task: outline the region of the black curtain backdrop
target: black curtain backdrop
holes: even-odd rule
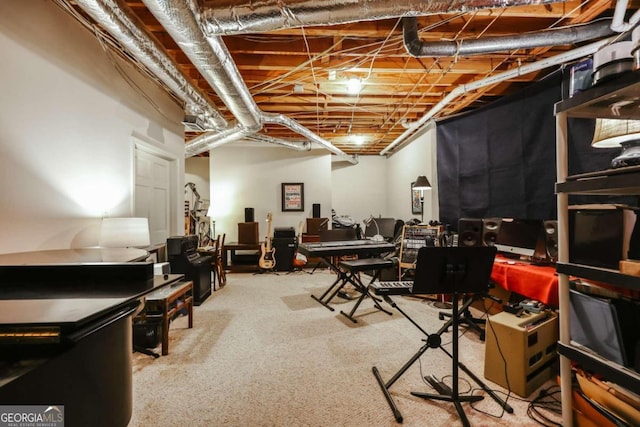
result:
[[[437,160],[439,199],[439,220],[456,228],[458,219],[464,217],[476,218],[505,217],[546,220],[557,218],[555,190],[556,174],[556,119],[554,113],[554,104],[562,99],[565,77],[570,73],[559,70],[516,94],[506,97],[481,109],[437,122]],[[594,128],[594,119],[570,119],[569,124],[569,175],[590,171],[607,169],[612,159],[620,150],[593,149],[590,145]],[[587,201],[570,200],[573,203],[601,203],[592,198]]]

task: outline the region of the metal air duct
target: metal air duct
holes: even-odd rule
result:
[[[510,50],[525,49],[546,46],[557,46],[577,43],[610,36],[615,32],[610,28],[611,20],[604,20],[583,25],[545,30],[535,32],[485,38],[450,41],[426,42],[420,41],[417,26],[417,21],[415,17],[405,17],[403,21],[403,35],[405,48],[409,54],[415,57],[440,57],[467,56]]]
[[[197,19],[198,11],[192,0],[143,0],[143,2],[168,32],[216,92],[245,129],[239,137],[255,133],[262,129],[262,122],[281,124],[315,142],[319,143],[333,153],[355,164],[357,160],[354,156],[350,156],[290,118],[276,118],[261,111],[255,103],[222,39],[216,35],[205,38]],[[187,144],[187,152],[206,151],[203,144],[204,140],[214,140],[219,145],[216,135],[205,135]],[[226,136],[220,141],[227,141]]]
[[[252,134],[248,136],[247,135],[247,139],[258,142],[262,142],[276,145],[280,145],[289,148],[300,151],[310,151],[312,147],[311,142],[307,141],[288,141],[271,137],[266,135],[260,134]]]
[[[459,12],[464,12],[481,9],[553,3],[561,0],[391,0],[265,0],[258,2],[254,0],[246,0],[242,3],[236,1],[233,5],[221,4],[221,0],[207,1],[203,7],[202,18],[207,35],[225,35],[271,31],[280,29],[305,26],[320,26],[341,24],[367,20],[376,20],[409,16]]]
[[[262,119],[264,123],[278,124],[282,125],[299,134],[306,137],[311,141],[319,144],[338,156],[348,161],[353,164],[357,164],[358,162],[357,157],[348,155],[329,142],[309,130],[292,119],[282,114],[268,113],[262,113]]]
[[[159,1],[151,0],[143,0],[143,2],[154,16],[168,32],[174,40],[219,96],[241,125],[251,131],[259,131],[261,127],[259,110],[245,86],[241,76],[226,47],[221,39],[217,37],[205,38],[194,13],[195,7],[191,2],[170,0]]]
[[[221,129],[227,127],[227,122],[217,110],[209,99],[197,89],[192,86],[186,76],[174,65],[172,60],[160,45],[141,29],[142,25],[133,19],[133,15],[129,8],[123,2],[116,0],[75,0],[78,5],[97,22],[98,22],[140,62],[144,65],[193,110],[208,118],[204,124],[210,129]]]
[[[613,38],[598,41],[555,56],[543,59],[534,63],[511,69],[501,73],[476,81],[458,86],[427,112],[423,117],[418,120],[408,129],[380,152],[380,155],[384,155],[422,129],[425,124],[449,103],[462,94],[487,86],[495,84],[513,78],[549,67],[577,60],[594,53],[604,46],[612,42]]]
[[[237,125],[219,132],[209,132],[201,135],[193,139],[185,145],[185,157],[191,157],[220,146],[240,139],[252,133],[253,132],[239,124]]]

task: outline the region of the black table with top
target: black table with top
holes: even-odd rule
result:
[[[298,246],[298,252],[308,257],[319,257],[324,264],[337,274],[337,278],[326,290],[319,298],[312,294],[311,297],[333,312],[333,307],[329,306],[330,302],[347,283],[353,284],[356,289],[360,291],[362,287],[361,284],[356,282],[348,271],[341,269],[339,264],[341,257],[354,256],[361,258],[377,257],[383,254],[391,252],[395,250],[395,245],[391,243],[371,240],[347,240],[343,241],[313,242],[300,243]]]

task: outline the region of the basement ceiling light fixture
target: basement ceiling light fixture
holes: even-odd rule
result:
[[[347,90],[349,94],[353,94],[354,95],[358,94],[361,90],[362,86],[362,82],[360,79],[356,78],[350,78],[347,83]]]
[[[356,145],[363,145],[367,139],[366,136],[358,134],[355,134],[350,136],[351,141]]]

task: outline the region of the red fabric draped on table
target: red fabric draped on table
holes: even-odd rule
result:
[[[538,266],[497,256],[494,263],[491,276],[491,280],[506,290],[517,293],[527,298],[536,300],[554,307],[558,307],[558,277],[554,266]]]

